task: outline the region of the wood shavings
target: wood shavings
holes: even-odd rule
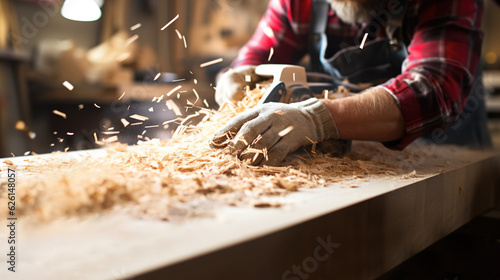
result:
[[[214,60],[213,60],[200,64],[201,69],[202,68],[215,64],[219,63],[223,61],[223,58],[219,58]]]
[[[414,170],[413,171],[409,173],[402,176],[401,178],[404,179],[409,179],[418,177],[417,172],[418,171]]]
[[[274,32],[270,26],[266,25],[263,30],[265,35],[271,39],[273,39],[275,37]]]
[[[198,92],[197,93],[196,89],[193,88],[193,93],[195,94],[196,98],[196,100],[192,103],[192,107],[193,106],[198,102],[200,98]]]
[[[172,109],[177,116],[182,116],[182,113],[179,108],[175,103],[174,101],[169,99],[169,100],[166,101],[167,106],[171,111]]]
[[[149,118],[141,115],[135,114],[133,115],[131,115],[130,118],[141,121],[145,121],[150,119]]]
[[[94,140],[95,144],[100,145],[104,145],[104,142],[98,140],[98,138],[97,133],[94,133],[93,136],[94,136]]]
[[[164,30],[175,21],[179,18],[179,14],[176,15],[176,16],[161,28],[162,32]]]
[[[274,48],[272,47],[271,46],[268,58],[268,61],[270,61],[274,53]]]
[[[100,133],[103,133],[101,134],[108,135],[113,135],[121,133],[118,131],[104,131]]]
[[[177,86],[171,90],[166,94],[166,96],[170,96],[176,91],[178,90],[183,86],[179,85]]]
[[[314,154],[316,154],[316,146],[318,142],[317,141],[313,141],[313,140],[306,136],[304,137],[307,138],[308,141],[312,143],[311,153],[312,152]]]
[[[278,133],[279,136],[282,137],[286,135],[294,129],[294,127],[293,126],[289,126]]]
[[[59,116],[63,117],[65,119],[67,118],[66,114],[62,112],[57,110],[53,110],[52,113]]]
[[[139,35],[136,34],[126,40],[125,44],[125,48],[126,47],[130,45],[134,42],[139,38]]]
[[[61,84],[69,90],[71,91],[75,88],[74,87],[70,82],[66,81],[65,81]]]
[[[130,124],[126,119],[122,118],[120,120],[122,123],[124,127],[126,127]]]
[[[157,73],[154,78],[153,80],[156,81],[161,75],[161,73]]]
[[[198,215],[193,205],[210,201],[223,204],[262,208],[282,206],[273,199],[304,188],[322,187],[343,180],[346,186],[358,186],[359,179],[394,174],[395,179],[409,172],[398,169],[398,160],[393,164],[387,162],[387,152],[372,145],[360,145],[340,159],[318,152],[313,156],[298,152],[289,156],[284,166],[252,166],[240,160],[223,149],[213,149],[207,144],[214,141],[213,134],[234,116],[257,104],[265,90],[249,90],[237,106],[225,105],[218,111],[203,109],[198,115],[205,115],[199,125],[179,125],[172,139],[163,141],[158,140],[140,141],[136,146],[128,146],[118,143],[117,131],[109,131],[110,137],[99,140],[97,133],[93,133],[95,144],[108,146],[102,155],[82,153],[81,158],[69,160],[58,154],[30,157],[30,164],[23,167],[23,179],[17,194],[19,201],[18,215],[34,217],[41,220],[52,220],[62,217],[76,217],[116,210],[124,211],[134,216],[164,220],[193,218]],[[249,148],[248,152],[265,157],[268,151]],[[220,138],[221,142],[232,141],[236,133],[230,133]],[[164,120],[163,126],[183,119]],[[173,109],[175,104],[171,99],[166,101]],[[137,139],[148,140],[146,136],[138,135]],[[14,164],[9,160],[4,160],[5,164]],[[122,120],[124,127],[131,124]],[[185,209],[181,214],[177,209]],[[109,134],[105,130],[102,135]],[[410,154],[408,150],[403,156]]]
[[[179,39],[182,40],[182,36],[180,32],[179,32],[176,28],[175,31]]]
[[[368,33],[365,33],[359,48],[362,49],[363,49],[368,36]]]
[[[133,31],[141,27],[142,26],[141,23],[138,23],[130,27],[130,30]]]
[[[113,136],[112,136],[108,138],[104,139],[104,142],[109,143],[118,141],[118,137],[115,135]]]

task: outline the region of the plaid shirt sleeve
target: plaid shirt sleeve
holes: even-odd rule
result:
[[[238,56],[233,62],[231,66],[234,67],[241,65],[257,65],[265,63],[274,63],[297,64],[300,60],[308,51],[308,41],[310,28],[311,10],[311,4],[312,0],[270,0],[268,7],[251,39],[242,48],[239,52]],[[329,13],[327,33],[334,43],[331,50],[338,50],[342,47],[353,45],[360,42],[360,38],[356,42],[356,37],[364,35],[359,28],[359,26],[344,24],[330,9]]]
[[[483,8],[481,0],[410,0],[408,6],[403,25],[404,36],[409,40],[408,46],[409,56],[404,62],[401,74],[381,85],[395,97],[405,119],[405,134],[402,139],[384,144],[390,148],[402,149],[423,134],[437,128],[446,129],[456,122],[471,90],[476,69],[480,56],[482,39],[481,22]],[[269,6],[251,40],[242,48],[232,66],[245,65],[258,65],[264,63],[297,63],[307,51],[308,34],[311,9],[311,0],[270,0]],[[330,11],[327,34],[334,43],[333,50],[358,44],[365,32],[359,26],[343,24],[335,15],[334,11]]]
[[[311,0],[270,0],[268,7],[251,39],[239,52],[238,56],[231,66],[248,65],[257,65],[265,63],[274,63],[297,64],[307,51],[307,27],[304,30],[302,22],[309,20],[310,14],[310,4]],[[304,5],[307,1],[309,5]]]
[[[458,0],[452,1],[443,0],[439,1],[422,1],[408,8],[405,23],[409,23],[404,30],[410,35],[411,41],[408,47],[409,55],[403,65],[402,74],[386,82],[383,86],[395,96],[398,101],[405,120],[405,136],[398,141],[386,144],[389,148],[402,149],[424,133],[429,132],[436,128],[446,129],[455,123],[463,109],[472,86],[476,69],[480,55],[483,34],[481,30],[482,1],[466,0]]]

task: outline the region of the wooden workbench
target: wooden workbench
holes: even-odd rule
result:
[[[373,279],[455,230],[486,210],[498,204],[500,179],[500,155],[495,152],[482,152],[452,148],[448,154],[446,147],[440,147],[442,158],[421,161],[415,165],[416,173],[397,180],[392,176],[357,180],[355,189],[336,183],[324,188],[302,190],[285,197],[286,205],[280,208],[221,207],[210,217],[193,219],[178,223],[137,219],[116,213],[90,217],[84,220],[74,218],[33,225],[21,216],[18,220],[17,273],[8,272],[6,262],[7,230],[5,226],[0,226],[0,279],[307,279]],[[22,157],[9,159],[22,163]],[[67,153],[73,157],[79,153]],[[22,174],[17,175],[22,181]]]

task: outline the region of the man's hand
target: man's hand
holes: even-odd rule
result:
[[[338,139],[339,135],[334,120],[325,105],[316,98],[312,98],[304,101],[290,104],[278,103],[267,103],[253,108],[235,117],[217,132],[210,145],[215,148],[222,148],[227,147],[232,154],[239,155],[242,160],[250,159],[253,165],[277,165],[290,153],[303,146],[328,139]]]
[[[234,103],[238,101],[243,99],[245,86],[249,85],[251,88],[255,87],[255,83],[263,79],[255,73],[256,66],[249,65],[245,65],[229,70],[221,75],[217,83],[215,95],[215,98],[218,104],[221,105],[225,102],[230,102]]]

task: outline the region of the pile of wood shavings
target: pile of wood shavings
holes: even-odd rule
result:
[[[32,157],[16,167],[20,178],[16,196],[18,203],[16,210],[17,215],[33,217],[42,221],[62,217],[82,216],[113,210],[125,211],[135,216],[149,218],[167,220],[183,219],[195,216],[209,215],[211,208],[219,205],[266,207],[279,207],[285,195],[303,188],[323,187],[335,182],[344,182],[368,176],[401,174],[394,165],[368,157],[366,151],[351,152],[341,159],[305,150],[302,156],[294,156],[290,165],[282,167],[259,167],[251,166],[220,150],[211,149],[208,144],[217,129],[232,117],[246,109],[255,106],[260,97],[262,90],[253,90],[236,107],[224,106],[218,111],[200,110],[197,115],[207,115],[198,126],[180,126],[171,140],[164,141],[154,140],[130,146],[116,144],[108,147],[103,155],[81,152],[84,156],[67,159],[71,152]],[[6,197],[1,197],[2,204],[6,205]],[[3,161],[9,165],[14,163]]]

